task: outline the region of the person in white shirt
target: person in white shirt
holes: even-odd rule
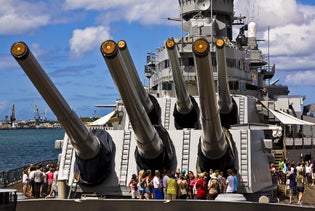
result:
[[[154,191],[155,199],[163,199],[162,190],[161,191],[162,185],[161,187],[162,180],[161,182],[160,174],[159,170],[156,170],[155,173],[155,177],[154,175],[153,181]]]
[[[34,196],[35,198],[39,198],[40,196],[40,191],[41,185],[43,181],[43,174],[41,170],[40,171],[41,167],[39,164],[37,167],[36,165],[36,171],[34,173]]]
[[[233,171],[232,169],[228,169],[227,172],[228,176],[226,180],[227,187],[226,192],[227,193],[233,193],[234,191],[234,180]]]
[[[170,173],[168,172],[167,172],[165,169],[163,173],[164,175],[162,180],[163,188],[164,199],[168,198],[167,197],[166,191],[167,181],[169,178],[168,174]]]

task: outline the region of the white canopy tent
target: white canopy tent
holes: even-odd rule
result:
[[[110,112],[110,113],[95,121],[89,124],[91,126],[102,126],[104,125],[114,116],[115,112],[116,111],[114,111]]]
[[[310,122],[299,119],[289,114],[279,110],[277,110],[267,109],[282,123],[286,125],[302,125],[315,126],[315,123]]]

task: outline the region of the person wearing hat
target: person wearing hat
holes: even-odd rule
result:
[[[210,200],[214,200],[217,196],[219,193],[219,184],[218,179],[216,175],[212,175],[209,181],[208,186],[209,194],[209,198]]]
[[[179,199],[187,199],[187,193],[188,183],[184,174],[182,172],[179,176],[179,179],[177,180],[178,188],[178,194]]]

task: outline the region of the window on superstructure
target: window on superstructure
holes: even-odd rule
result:
[[[229,84],[229,89],[232,90],[238,90],[238,81],[230,81]]]
[[[189,66],[194,66],[194,62],[193,57],[182,57],[181,59],[182,63],[181,64],[186,67]]]
[[[215,52],[211,52],[211,58],[212,62],[213,72],[217,72],[217,65],[216,56]]]
[[[172,85],[168,82],[162,82],[162,90],[171,90],[172,89]]]
[[[235,68],[236,66],[236,61],[237,60],[228,58],[226,59],[227,67]]]
[[[169,60],[164,60],[163,64],[164,62],[164,69],[165,69],[169,67],[170,67],[169,62]]]
[[[239,82],[239,90],[243,91],[246,90],[246,84],[243,82]]]

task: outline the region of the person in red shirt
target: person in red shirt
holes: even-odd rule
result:
[[[197,195],[196,193],[197,199],[203,200],[206,200],[207,198],[207,180],[205,179],[205,175],[204,173],[200,173],[199,176],[199,178],[196,183],[196,187]]]

